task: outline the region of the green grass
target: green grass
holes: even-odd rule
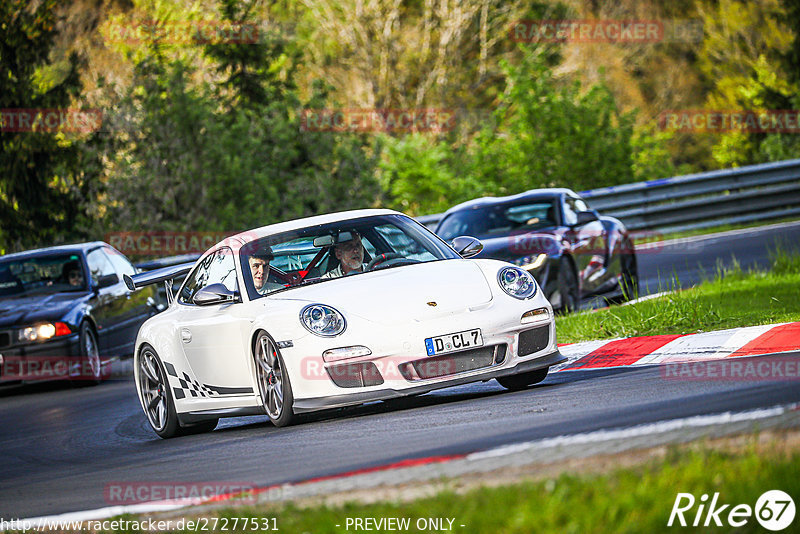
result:
[[[601,473],[563,474],[553,477],[495,487],[481,487],[464,492],[445,491],[412,501],[396,501],[367,504],[349,503],[339,506],[314,505],[300,508],[293,504],[277,504],[221,509],[213,515],[232,519],[238,517],[275,518],[280,532],[323,534],[353,532],[353,528],[345,530],[347,518],[409,518],[412,526],[406,532],[419,532],[414,524],[421,518],[453,518],[453,532],[502,534],[507,533],[648,533],[669,531],[666,524],[678,492],[692,493],[699,503],[700,495],[720,492],[718,504],[747,505],[754,507],[759,496],[768,489],[780,489],[794,496],[800,495],[800,452],[788,452],[775,444],[757,447],[755,438],[746,444],[728,451],[714,450],[708,447],[671,447],[664,457],[645,459],[635,466]],[[738,532],[764,531],[753,517]],[[696,506],[684,515],[691,526],[696,510]],[[724,525],[727,512],[721,516]],[[672,530],[688,530],[673,526]]]
[[[779,248],[771,253],[772,267],[770,271],[743,271],[736,263],[728,270],[719,270],[714,278],[693,288],[671,293],[666,296],[632,304],[562,316],[556,319],[556,329],[559,344],[610,338],[664,334],[682,334],[800,320],[800,254]]]

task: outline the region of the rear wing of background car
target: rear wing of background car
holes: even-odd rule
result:
[[[195,262],[188,262],[180,264],[161,268],[132,275],[123,275],[123,279],[128,289],[134,291],[146,286],[163,282],[165,286],[168,304],[172,304],[174,299],[173,290],[173,280],[177,278],[184,277],[194,266]]]

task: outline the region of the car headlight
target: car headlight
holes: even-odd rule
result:
[[[44,341],[56,336],[68,335],[72,333],[68,325],[57,321],[55,324],[49,323],[44,323],[24,328],[18,330],[18,337],[19,341],[25,342]]]
[[[518,299],[524,300],[533,297],[536,293],[537,289],[537,285],[533,276],[523,269],[516,267],[505,267],[498,272],[498,282],[501,288],[509,295]]]
[[[300,314],[300,320],[304,327],[312,333],[324,337],[332,337],[340,334],[346,329],[346,322],[342,314],[332,307],[321,304],[312,304],[303,308]]]
[[[532,271],[537,269],[541,267],[545,262],[547,258],[547,254],[541,252],[540,254],[516,259],[513,263],[519,266],[523,269],[527,271]]]

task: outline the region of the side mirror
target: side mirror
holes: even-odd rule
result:
[[[595,210],[586,210],[588,211],[577,212],[577,222],[575,226],[582,226],[595,221],[599,221],[599,213]]]
[[[453,248],[464,258],[470,258],[480,253],[483,249],[483,244],[476,238],[469,236],[460,236],[453,239],[452,244]]]
[[[214,283],[201,289],[193,296],[192,301],[199,306],[203,306],[226,303],[232,303],[238,301],[238,293],[230,290],[223,284],[218,283]]]
[[[97,290],[109,287],[119,283],[120,279],[116,273],[109,274],[99,277],[95,285]]]

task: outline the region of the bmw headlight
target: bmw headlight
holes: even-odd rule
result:
[[[21,342],[31,342],[44,341],[54,337],[62,336],[71,334],[72,332],[69,326],[61,321],[53,323],[43,323],[23,328],[18,331],[18,340]]]
[[[511,296],[522,300],[530,298],[536,294],[537,288],[536,282],[532,275],[520,268],[516,267],[505,267],[498,272],[498,282],[500,286],[505,292]]]
[[[312,333],[324,337],[332,337],[340,334],[346,329],[346,322],[342,314],[332,307],[321,304],[312,304],[303,308],[300,314],[300,320],[304,327]]]

